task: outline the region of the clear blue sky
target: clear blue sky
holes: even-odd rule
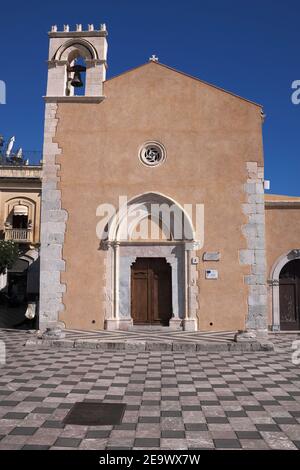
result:
[[[147,61],[150,55],[155,53],[161,62],[264,105],[267,117],[264,127],[264,139],[266,178],[271,179],[271,192],[300,196],[299,176],[300,172],[299,148],[300,142],[300,107],[291,103],[291,83],[300,78],[300,0],[185,0],[83,0],[17,1],[0,2],[0,79],[7,83],[7,105],[0,105],[0,132],[6,137],[16,135],[18,145],[29,150],[42,149],[44,95],[46,86],[48,43],[47,32],[52,24],[58,24],[61,30],[63,24],[90,23],[97,25],[106,22],[109,33],[109,65],[108,76],[115,75]]]

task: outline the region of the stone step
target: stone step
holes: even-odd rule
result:
[[[94,339],[45,339],[31,338],[24,343],[26,347],[52,348],[81,349],[89,349],[101,351],[180,351],[184,352],[199,351],[215,352],[220,351],[237,351],[241,352],[262,351],[270,351],[274,350],[274,344],[268,341],[261,342],[257,341],[239,342],[230,341],[226,342],[219,342],[191,341],[187,342],[174,340],[162,341],[128,340],[114,340],[109,341]]]

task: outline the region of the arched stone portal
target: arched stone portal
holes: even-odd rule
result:
[[[272,268],[269,283],[272,289],[272,331],[278,331],[281,329],[280,320],[280,274],[283,268],[291,261],[296,260],[300,260],[300,249],[295,249],[284,254],[277,259]]]
[[[172,287],[172,317],[169,323],[170,327],[176,329],[182,328],[193,331],[197,329],[197,270],[196,265],[191,262],[198,245],[195,239],[195,232],[190,217],[177,202],[166,196],[156,193],[146,193],[132,199],[116,213],[109,224],[107,239],[104,244],[107,250],[106,265],[105,307],[105,328],[110,330],[115,329],[127,329],[133,326],[131,307],[131,267],[137,258],[164,258],[171,267]],[[157,225],[156,237],[146,237],[139,239],[133,236],[142,233],[149,220]],[[171,215],[170,219],[166,220],[165,214],[169,211]]]

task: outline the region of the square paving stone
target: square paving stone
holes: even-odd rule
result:
[[[201,407],[202,406],[220,406],[220,402],[215,400],[200,400]]]
[[[183,431],[173,431],[169,430],[167,431],[163,431],[161,432],[161,436],[162,438],[179,439],[185,438],[185,432]]]
[[[247,415],[245,411],[225,411],[226,416],[229,417],[247,417]]]
[[[6,400],[4,400],[0,402],[0,406],[17,406],[20,402],[18,401]]]
[[[182,412],[181,411],[173,410],[167,410],[165,411],[161,411],[161,416],[164,417],[180,417],[182,416]]]
[[[69,394],[67,393],[57,392],[53,392],[49,394],[49,397],[61,397],[63,398],[67,396]]]
[[[140,448],[147,447],[160,447],[160,439],[154,438],[136,438],[134,442],[134,447],[142,447]]]
[[[57,447],[78,447],[80,444],[82,440],[78,438],[68,438],[60,437],[55,441],[54,446]]]
[[[185,423],[185,427],[186,431],[208,431],[208,428],[206,424],[204,423]]]
[[[108,430],[91,430],[93,431],[88,431],[85,437],[85,439],[98,439],[109,438],[110,434],[110,431]]]
[[[206,417],[206,419],[207,423],[212,424],[218,424],[216,423],[224,424],[229,422],[227,418],[225,417],[218,416],[215,416],[211,417]]]
[[[33,396],[28,396],[30,397],[25,397],[23,401],[28,402],[41,402],[47,397]]]
[[[220,448],[224,449],[227,448],[233,449],[237,448],[241,448],[240,442],[238,440],[234,439],[215,439],[214,442],[215,446],[217,449]]]
[[[160,405],[160,401],[158,400],[142,400],[142,405],[145,406],[158,406]]]
[[[24,445],[22,448],[22,450],[49,450],[50,446],[44,445]]]
[[[145,416],[141,416],[140,418],[139,416],[139,423],[159,423],[160,421],[160,417]]]
[[[297,420],[295,418],[291,417],[279,417],[277,418],[275,417],[273,418],[277,425],[278,424],[294,424],[298,424]]]
[[[5,415],[4,415],[2,419],[24,419],[27,415],[28,417],[28,413],[16,412],[10,412]]]
[[[30,436],[34,434],[37,430],[39,428],[33,427],[16,427],[8,434],[13,435],[17,435]]]
[[[45,407],[36,407],[33,411],[33,413],[46,414],[52,414],[55,410],[55,408]]]
[[[36,387],[23,386],[19,388],[18,387],[18,392],[21,391],[35,391],[36,389]]]
[[[60,404],[59,404],[58,408],[61,409],[70,409],[73,405],[73,403],[62,403]]]
[[[265,411],[264,407],[263,406],[255,405],[245,405],[243,406],[242,406],[245,411]]]
[[[240,439],[262,439],[262,437],[259,432],[253,431],[236,431],[237,437]]]
[[[116,425],[115,428],[117,430],[135,430],[137,425],[135,424],[137,423],[123,423],[119,425]]]
[[[255,428],[256,427],[258,431],[265,432],[281,432],[280,428],[275,424],[255,424]]]
[[[76,402],[72,407],[67,415],[63,420],[64,424],[91,425],[89,426],[96,425],[96,426],[103,425],[112,425],[121,424],[124,414],[126,408],[126,404],[116,403],[90,402]]]
[[[280,406],[280,405],[277,401],[273,400],[259,400],[259,403],[263,406]]]
[[[65,425],[58,421],[56,421],[46,420],[42,425],[43,428],[59,428],[63,429]]]

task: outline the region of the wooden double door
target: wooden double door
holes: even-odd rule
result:
[[[165,258],[138,258],[131,268],[131,312],[134,324],[150,324],[168,326],[170,318],[172,317],[172,291],[171,266],[166,262]]]
[[[280,280],[279,284],[280,294],[280,330],[300,330],[300,260],[296,259],[291,261],[284,266],[280,274]]]

